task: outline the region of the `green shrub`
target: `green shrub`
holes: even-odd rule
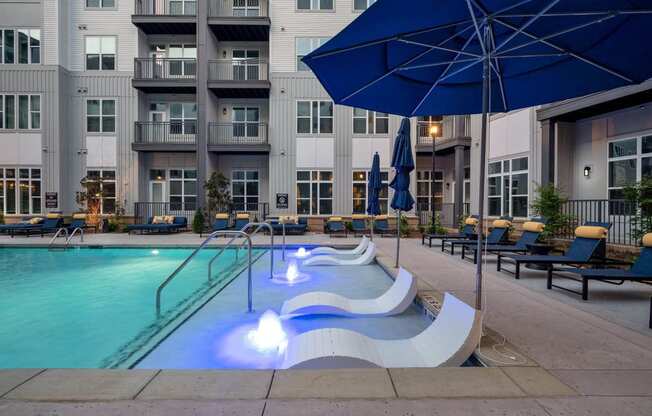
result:
[[[441,221],[441,217],[440,213],[436,213],[433,221],[432,217],[429,225],[428,232],[431,234],[447,234],[447,229],[442,225]]]
[[[197,209],[195,213],[194,218],[192,224],[192,231],[195,233],[199,234],[203,231],[204,227],[205,218],[204,215],[203,210],[199,209]]]
[[[403,237],[407,237],[409,234],[409,226],[407,218],[408,217],[403,214],[401,214],[400,219],[400,235]]]
[[[652,178],[645,178],[635,185],[626,186],[623,190],[625,200],[631,205],[625,209],[632,211],[633,217],[630,222],[633,229],[632,232],[634,238],[639,239],[646,233],[652,232]]]
[[[545,218],[546,224],[544,230],[541,234],[541,240],[546,241],[560,234],[563,229],[569,226],[572,218],[568,215],[562,213],[562,206],[566,203],[567,199],[553,183],[541,186],[537,186],[536,190],[537,196],[531,205],[535,215]]]
[[[5,220],[4,215],[3,213],[0,213],[0,224],[5,224]]]

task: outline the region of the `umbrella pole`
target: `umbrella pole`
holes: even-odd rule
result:
[[[375,221],[374,222],[375,216],[373,215],[371,215],[370,233],[370,240],[373,241],[373,232]]]
[[[482,310],[482,284],[483,277],[482,273],[483,261],[483,232],[485,188],[486,143],[487,139],[488,109],[489,111],[489,91],[490,73],[489,56],[484,59],[483,65],[482,116],[482,124],[480,148],[480,169],[479,192],[479,228],[477,240],[476,288],[476,304],[475,306],[477,310]]]
[[[396,259],[395,268],[399,268],[399,260],[400,240],[400,210],[397,210],[397,225],[396,223],[397,229],[397,236],[396,255]]]

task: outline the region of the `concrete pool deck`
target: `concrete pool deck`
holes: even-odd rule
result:
[[[81,370],[0,370],[0,415],[64,414],[69,415],[191,414],[286,415],[312,414],[467,415],[497,414],[516,415],[652,415],[652,330],[647,331],[636,316],[643,311],[639,298],[649,298],[651,290],[643,285],[625,288],[629,296],[617,303],[615,294],[603,291],[593,302],[583,303],[573,296],[546,290],[540,273],[526,272],[519,283],[508,275],[497,273],[491,260],[487,268],[485,286],[487,312],[485,322],[488,328],[479,352],[496,366],[489,368],[387,369],[315,371],[259,371]],[[436,302],[441,293],[449,291],[468,302],[473,302],[474,265],[423,246],[417,239],[401,241],[401,264],[420,279],[420,295],[424,302]],[[196,245],[201,241],[198,236],[187,234],[168,236],[90,235],[86,236],[86,244],[113,245]],[[355,244],[357,239],[333,238],[318,234],[286,238],[289,244]],[[381,265],[392,266],[395,240],[377,237]],[[0,245],[47,244],[47,239],[0,237]],[[268,244],[270,237],[256,236],[255,243]]]

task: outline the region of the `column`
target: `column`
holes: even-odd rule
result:
[[[454,208],[454,222],[464,213],[464,164],[465,147],[463,145],[459,145],[454,148],[455,166],[455,183]]]
[[[198,0],[196,5],[197,21],[197,26],[196,30],[197,38],[196,97],[197,103],[197,122],[196,145],[197,183],[198,188],[197,197],[197,208],[204,208],[206,200],[205,194],[203,186],[207,178],[208,160],[208,124],[207,109],[208,91],[207,87],[208,71],[208,53],[207,49],[209,32],[208,21],[208,0]]]

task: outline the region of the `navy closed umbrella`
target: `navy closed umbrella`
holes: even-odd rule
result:
[[[378,153],[376,152],[373,157],[372,162],[372,167],[368,177],[368,191],[367,214],[372,215],[371,226],[371,238],[373,241],[374,217],[381,214],[379,197],[382,189],[382,182],[380,168],[380,158]]]
[[[401,211],[409,211],[413,208],[414,200],[409,190],[410,182],[410,173],[415,167],[412,151],[410,129],[410,119],[404,118],[401,123],[397,136],[394,143],[391,165],[395,170],[395,175],[389,186],[394,189],[394,193],[391,204],[392,208],[397,211],[397,235],[396,258],[396,267],[399,268],[400,240],[400,216]]]
[[[378,0],[364,13],[329,41],[304,59],[336,103],[409,117],[422,115],[483,114],[480,173],[479,212],[481,225],[483,220],[487,125],[487,117],[490,112],[502,112],[567,99],[621,86],[640,83],[652,77],[652,48],[641,46],[641,40],[652,37],[652,9],[646,0],[411,0],[408,8],[404,0]],[[476,278],[476,309],[482,309],[482,239],[480,234]]]

